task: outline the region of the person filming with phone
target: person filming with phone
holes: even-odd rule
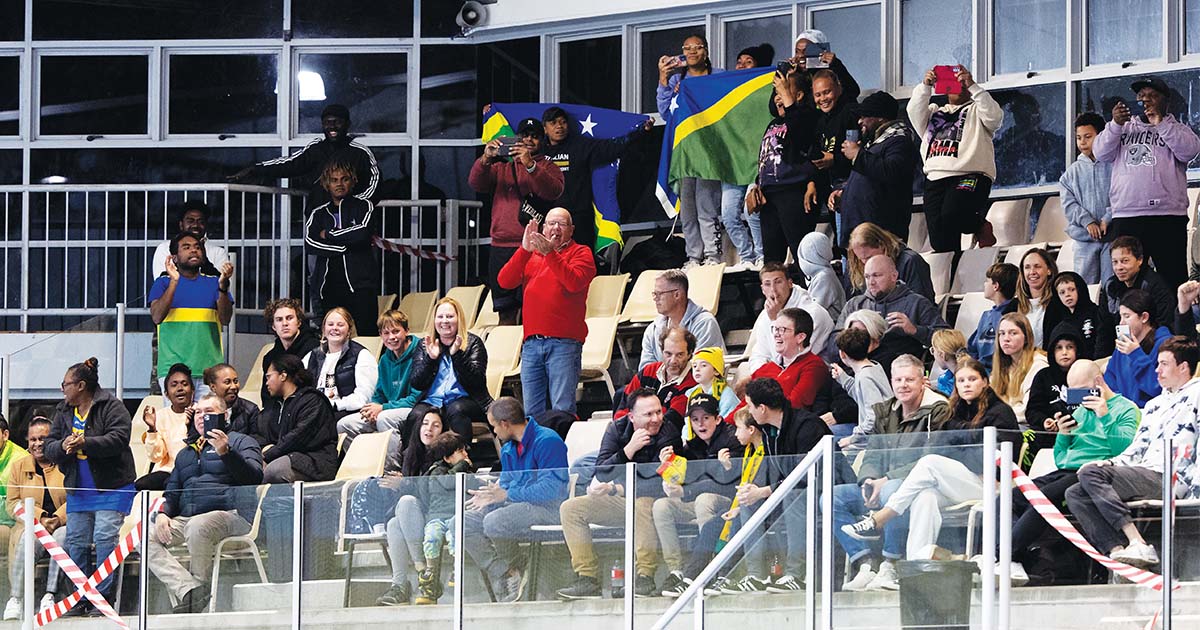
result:
[[[1105,369],[1105,379],[1112,389],[1126,396],[1142,407],[1152,398],[1162,391],[1154,373],[1160,346],[1171,337],[1171,330],[1159,323],[1152,300],[1147,292],[1140,290],[1132,290],[1125,294],[1120,303],[1120,322],[1116,326],[1116,349]]]
[[[229,429],[229,412],[224,398],[210,392],[196,403],[186,443],[176,456],[175,465],[167,481],[163,505],[154,522],[154,530],[150,533],[148,553],[150,570],[168,588],[178,601],[173,613],[201,613],[210,601],[210,584],[215,546],[222,538],[249,534],[257,502],[255,488],[263,480],[263,456],[255,439]],[[167,547],[185,543],[190,553],[190,563],[187,570]]]

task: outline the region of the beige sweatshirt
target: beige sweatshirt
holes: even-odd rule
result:
[[[994,180],[996,173],[993,137],[1003,122],[1004,110],[980,85],[974,84],[968,89],[972,100],[962,106],[930,104],[933,88],[921,82],[913,91],[907,106],[907,113],[913,127],[922,138],[921,154],[924,161],[924,171],[929,181],[976,173],[983,174]]]

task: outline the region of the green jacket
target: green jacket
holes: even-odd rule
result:
[[[4,506],[6,502],[10,465],[22,457],[29,455],[27,451],[12,441],[7,439],[4,447],[0,451],[0,506]],[[5,508],[0,507],[0,526],[13,526],[15,521]]]
[[[1110,412],[1102,418],[1081,405],[1074,411],[1073,416],[1079,425],[1069,433],[1059,433],[1054,444],[1054,459],[1059,469],[1074,470],[1088,462],[1109,459],[1123,452],[1132,440],[1140,421],[1140,412],[1135,403],[1120,394],[1115,393],[1106,401]]]
[[[865,480],[878,478],[903,479],[922,455],[926,454],[930,432],[939,430],[950,414],[948,404],[943,401],[920,407],[911,417],[904,419],[900,403],[894,397],[873,406],[876,419],[873,433],[869,436],[862,462],[856,478],[861,485]]]
[[[384,347],[379,360],[377,386],[371,401],[382,405],[383,409],[393,409],[412,408],[419,399],[421,392],[412,388],[410,384],[412,358],[419,344],[418,336],[410,334],[408,345],[399,357]]]

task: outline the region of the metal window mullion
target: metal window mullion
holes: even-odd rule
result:
[[[163,137],[166,117],[164,114],[167,110],[167,104],[165,100],[168,96],[168,90],[164,89],[166,66],[163,59],[164,51],[162,47],[156,46],[150,53],[148,60],[147,121],[147,134],[151,140],[158,141]]]
[[[410,178],[410,193],[413,199],[419,198],[420,181],[419,154],[421,82],[420,66],[421,58],[421,49],[418,45],[412,47],[405,58],[408,80],[408,97],[406,105],[406,117],[404,130],[412,140],[413,154],[409,172],[413,174]]]

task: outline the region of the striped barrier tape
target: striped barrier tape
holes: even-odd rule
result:
[[[457,257],[400,244],[391,241],[377,236],[372,236],[372,243],[377,247],[386,251],[413,256],[428,260],[432,260],[442,262],[447,262],[457,260]]]
[[[111,620],[123,630],[129,630],[128,626],[97,589],[98,585],[112,574],[123,561],[140,543],[143,524],[140,518],[135,526],[100,565],[92,575],[86,578],[79,568],[53,537],[39,522],[35,521],[34,534],[46,549],[52,560],[58,563],[62,569],[78,590],[66,598],[38,612],[35,618],[35,627],[39,628],[56,620],[72,608],[85,596],[103,615]],[[151,505],[150,514],[158,513],[164,499],[159,498]],[[19,503],[13,514],[15,518],[21,519],[24,511],[23,506]]]

